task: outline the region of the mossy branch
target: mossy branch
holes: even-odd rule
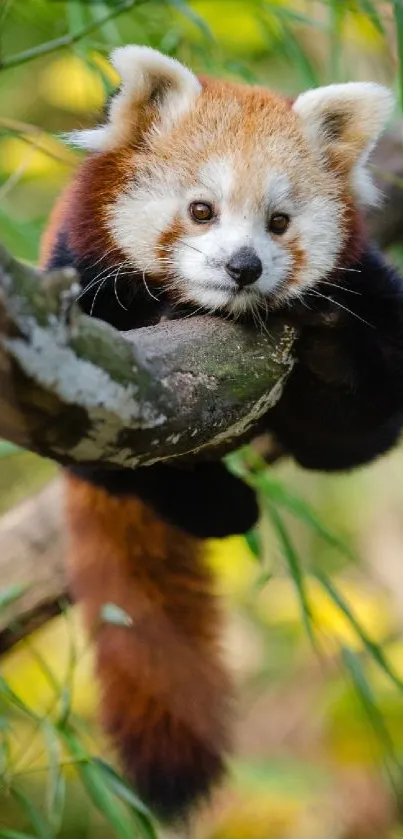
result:
[[[151,463],[159,459],[183,457],[191,458],[228,451],[251,435],[255,423],[280,394],[281,384],[292,366],[292,345],[295,334],[290,326],[273,318],[269,335],[207,317],[168,322],[122,335],[104,323],[84,316],[73,303],[75,275],[69,270],[47,275],[20,262],[0,248],[0,436],[62,463],[98,461],[129,466]],[[386,198],[383,207],[369,214],[367,222],[371,234],[381,246],[401,243],[403,224],[403,146],[400,122],[383,137],[373,157],[374,171]]]
[[[208,317],[169,322],[123,334],[104,323],[84,316],[72,302],[77,293],[74,271],[69,269],[47,275],[16,260],[0,248],[0,435],[12,442],[62,463],[101,462],[133,467],[168,458],[193,458],[229,450],[248,437],[256,423],[280,395],[282,382],[292,366],[292,344],[296,333],[288,324],[272,321],[270,335]]]
[[[91,460],[132,465],[166,457],[198,457],[231,449],[252,433],[255,419],[279,395],[281,384],[290,369],[293,334],[288,326],[274,320],[270,325],[271,338],[222,321],[204,317],[168,323],[122,335],[100,322],[83,316],[71,302],[74,296],[72,271],[45,274],[17,261],[0,248],[0,436],[64,463]],[[17,623],[9,630],[0,624],[0,652],[54,613],[63,590],[62,552],[54,541],[61,519],[58,489],[52,487],[48,496],[39,496],[3,519],[1,568],[5,584],[14,581],[16,561],[22,573],[16,578],[38,582],[37,555],[50,540],[53,550],[47,558],[48,580],[58,582],[34,586],[8,613]],[[383,208],[370,214],[367,221],[372,235],[381,246],[401,243],[403,227],[403,152],[400,125],[385,135],[375,154],[376,177],[386,195]],[[21,534],[28,534],[26,559],[21,560]]]

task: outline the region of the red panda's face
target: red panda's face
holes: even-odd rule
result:
[[[178,130],[169,142],[169,151],[164,158],[158,152],[158,140],[154,153],[133,160],[133,173],[123,193],[116,196],[108,211],[108,224],[115,240],[137,268],[154,277],[165,277],[170,284],[175,297],[212,310],[223,307],[236,314],[261,301],[279,301],[286,296],[299,294],[302,288],[320,279],[336,262],[343,243],[343,210],[333,178],[322,177],[316,172],[309,153],[284,131],[280,148],[275,148],[279,140],[261,131],[249,138],[240,113],[233,125],[218,126],[217,135],[205,127],[206,147],[196,148],[201,139],[193,125],[187,127],[184,142]],[[165,153],[168,141],[164,137]]]
[[[181,64],[145,48],[127,47],[115,52],[115,63],[122,76],[123,86],[111,105],[108,124],[85,133],[81,144],[109,154],[133,147],[133,154],[125,154],[125,178],[106,201],[104,222],[113,241],[137,270],[168,285],[174,298],[211,310],[223,308],[236,314],[260,304],[277,305],[288,298],[298,296],[336,268],[350,233],[354,212],[375,195],[364,164],[390,110],[390,93],[375,84],[334,85],[302,94],[293,105],[263,89],[210,81],[203,84]]]

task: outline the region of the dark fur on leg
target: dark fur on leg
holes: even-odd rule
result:
[[[180,466],[158,464],[148,467],[141,467],[134,470],[125,469],[103,468],[87,465],[73,467],[70,471],[77,476],[97,486],[101,487],[114,496],[135,496],[151,506],[155,512],[166,521],[199,538],[223,537],[233,534],[243,534],[256,523],[258,516],[258,506],[254,492],[240,479],[229,473],[224,464],[219,462],[201,462],[192,465]]]
[[[306,468],[322,470],[346,470],[368,462],[390,449],[397,442],[403,421],[403,280],[376,250],[368,247],[358,261],[330,279],[343,288],[335,288],[324,281],[306,297],[309,309],[297,303],[289,312],[302,330],[296,348],[297,362],[278,405],[267,415],[263,424],[275,433],[282,445]]]

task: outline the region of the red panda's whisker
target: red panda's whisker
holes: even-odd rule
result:
[[[184,241],[181,241],[181,245],[184,245],[189,248],[193,250],[202,255],[204,255],[202,251],[194,246]]]
[[[118,269],[114,277],[113,286],[114,284],[114,294],[116,299],[118,303],[121,307],[123,309],[128,312],[128,307],[123,304],[120,299],[118,293],[117,284],[118,286],[119,273],[122,266],[127,263],[122,263],[122,265]]]
[[[118,299],[116,287],[116,272],[119,273],[121,267],[129,262],[129,260],[125,260],[125,261],[115,266],[103,269],[91,283],[83,289],[77,297],[75,302],[78,302],[81,298],[83,296],[97,285],[99,286],[96,291],[91,305],[90,316],[92,316],[98,295],[103,286],[109,279],[115,275],[114,288],[116,296],[120,305],[125,308],[119,299]],[[106,271],[110,272],[103,276]]]
[[[142,274],[143,283],[146,290],[149,296],[157,302],[160,302],[160,298],[156,297],[150,290],[145,278],[145,271],[143,271]]]
[[[204,306],[202,305],[200,306],[188,314],[183,317],[183,319],[188,319],[191,317],[193,317],[199,313],[199,312],[204,310]]]
[[[81,298],[84,295],[93,288],[96,284],[100,282],[106,272],[109,272],[107,276],[111,276],[113,272],[119,268],[119,264],[112,267],[108,266],[100,271],[85,288],[82,289],[76,299],[77,303]]]
[[[336,266],[335,265],[334,270],[345,271],[356,273],[362,273],[362,269],[357,269],[340,266]]]
[[[362,295],[362,292],[359,291],[354,289],[347,288],[344,286],[331,282],[327,280],[321,280],[322,285],[328,285],[342,290],[350,293],[358,295]]]
[[[103,281],[103,277],[97,278],[92,281],[92,282],[82,289],[76,298],[75,302],[79,302],[80,299],[88,292]]]
[[[304,292],[300,292],[302,293],[296,295],[296,297],[301,304],[305,306],[304,307],[312,311],[311,307],[309,306],[304,298]]]
[[[102,255],[89,266],[91,270],[92,270],[110,254],[114,249],[114,247],[110,247],[109,249],[102,253]]]
[[[109,276],[106,276],[99,285],[96,291],[92,302],[90,311],[89,314],[91,318],[93,315],[96,303],[99,293],[109,278]]]
[[[256,310],[259,323],[262,331],[270,338],[272,338],[272,335],[269,330],[266,324],[264,319],[259,310],[259,303],[257,304],[257,308]],[[267,317],[267,304],[265,300],[266,315]]]
[[[269,317],[269,308],[268,301],[266,296],[264,296],[258,300],[258,307],[262,307],[263,304],[264,306],[264,318],[262,315],[262,324],[264,323],[265,330],[269,337],[272,337],[270,332],[268,331],[267,326],[267,321]]]
[[[365,324],[371,328],[375,328],[374,326],[356,313],[333,298],[322,294],[315,289],[310,289],[307,293],[324,299],[331,302],[335,305],[347,312],[358,320]]]

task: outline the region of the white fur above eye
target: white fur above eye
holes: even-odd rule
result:
[[[111,62],[121,77],[121,87],[111,101],[107,122],[94,128],[70,133],[67,138],[70,143],[91,151],[111,150],[136,139],[141,110],[155,101],[156,114],[154,128],[159,131],[168,130],[180,116],[188,111],[201,91],[201,86],[196,76],[187,68],[175,59],[168,57],[153,49],[141,46],[129,45],[114,50],[111,55]],[[159,92],[158,103],[154,98]]]
[[[313,147],[317,149],[324,162],[330,149],[340,147],[344,160],[348,162],[351,172],[351,183],[354,193],[362,205],[373,204],[379,195],[366,168],[368,158],[393,111],[394,99],[391,91],[381,85],[371,82],[357,83],[335,84],[307,91],[299,96],[293,105],[293,109],[302,120],[305,133]]]

